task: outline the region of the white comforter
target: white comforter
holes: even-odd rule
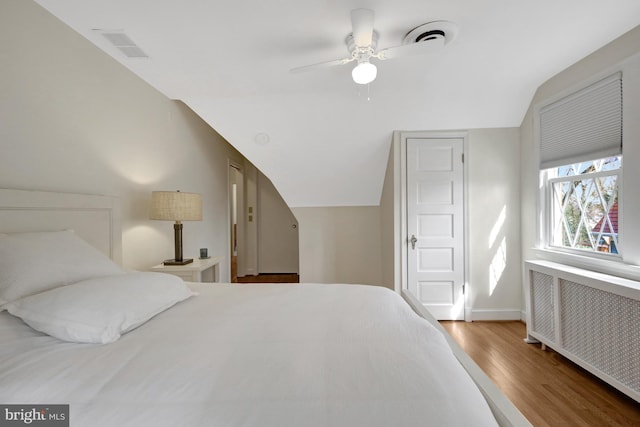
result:
[[[71,426],[276,426],[486,426],[497,425],[480,392],[453,355],[441,333],[411,310],[398,295],[384,288],[350,285],[244,285],[192,284],[200,295],[180,303],[109,345],[65,343],[35,331],[6,312],[0,313],[0,403],[45,404],[70,404]]]

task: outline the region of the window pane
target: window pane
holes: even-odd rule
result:
[[[604,159],[602,165],[601,170],[605,171],[608,170],[617,170],[621,168],[622,166],[622,157],[614,157],[612,158]]]
[[[551,197],[550,204],[552,222],[549,226],[550,234],[550,245],[574,249],[612,253],[617,253],[619,232],[618,227],[618,174],[622,164],[622,157],[613,157],[557,167],[549,175],[554,176],[550,193]]]

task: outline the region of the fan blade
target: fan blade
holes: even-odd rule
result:
[[[353,9],[351,13],[352,28],[355,45],[359,47],[371,47],[374,28],[374,11],[369,9]]]
[[[333,66],[341,65],[345,64],[354,60],[351,56],[350,58],[346,58],[330,61],[303,66],[291,69],[290,72],[292,73],[296,73],[332,67]]]
[[[381,60],[385,60],[405,56],[424,54],[440,50],[444,45],[444,40],[434,40],[430,41],[423,41],[423,42],[397,46],[384,49],[377,52],[375,56]]]

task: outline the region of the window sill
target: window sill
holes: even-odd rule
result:
[[[640,281],[640,266],[628,264],[617,260],[609,260],[558,251],[551,249],[533,248],[533,252],[538,259],[550,261],[587,270],[633,280]]]

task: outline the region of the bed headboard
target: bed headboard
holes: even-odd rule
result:
[[[0,233],[5,232],[55,231],[67,229],[72,229],[81,237],[120,265],[122,260],[121,239],[120,207],[119,198],[108,196],[9,189],[0,189]]]

